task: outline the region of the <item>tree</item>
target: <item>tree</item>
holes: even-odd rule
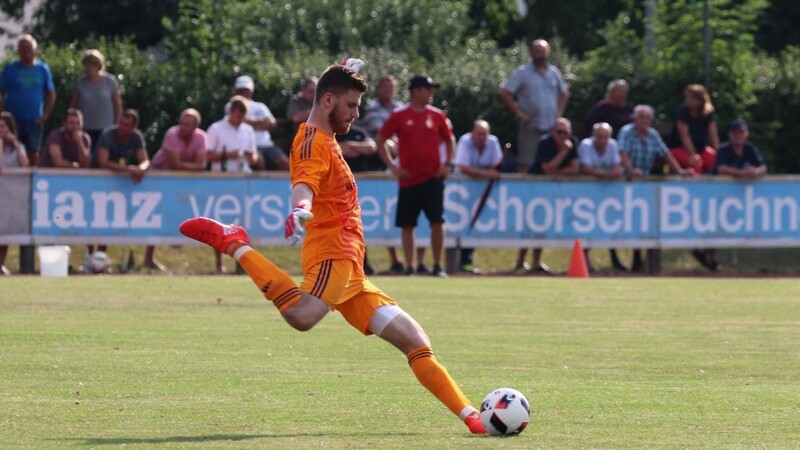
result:
[[[161,24],[163,17],[176,17],[180,0],[133,0],[119,1],[67,0],[44,0],[34,14],[34,25],[30,31],[40,40],[63,44],[99,37],[130,37],[139,48],[145,48],[157,44],[163,37],[164,29]],[[11,17],[18,20],[22,18],[25,6],[31,0],[0,0],[0,9]]]

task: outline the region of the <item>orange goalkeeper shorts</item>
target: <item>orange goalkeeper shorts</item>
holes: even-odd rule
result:
[[[354,261],[346,260],[325,260],[314,266],[306,272],[303,280],[300,285],[300,290],[310,294],[322,300],[333,310],[340,312],[347,322],[365,335],[373,334],[367,328],[376,308],[397,303],[373,284],[365,277],[357,273]]]

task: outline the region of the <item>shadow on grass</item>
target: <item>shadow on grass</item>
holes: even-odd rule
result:
[[[274,439],[308,437],[345,436],[345,433],[297,433],[295,434],[270,434],[248,435],[209,435],[187,436],[176,436],[145,438],[128,438],[124,437],[112,438],[86,438],[64,439],[53,439],[60,441],[67,440],[80,442],[84,445],[89,446],[140,444],[192,443],[220,441],[244,441],[260,439]],[[373,436],[414,436],[419,435],[419,433],[374,433]]]

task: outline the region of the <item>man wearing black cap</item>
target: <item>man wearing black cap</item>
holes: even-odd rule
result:
[[[715,159],[712,173],[732,176],[737,178],[750,179],[758,178],[766,174],[767,170],[760,152],[749,140],[749,131],[747,122],[741,119],[737,119],[730,124],[728,134],[729,140],[720,146]]]
[[[413,274],[414,232],[420,212],[424,212],[431,225],[431,244],[434,262],[433,275],[439,277],[447,277],[441,265],[444,236],[444,180],[451,171],[454,145],[454,137],[447,123],[448,119],[443,111],[431,106],[434,91],[439,85],[426,75],[414,75],[409,83],[410,101],[405,107],[395,110],[389,117],[377,135],[378,152],[387,168],[399,179],[399,190],[395,226],[402,228],[402,241],[407,275]],[[386,148],[385,141],[395,135],[398,141],[398,164],[394,163]],[[439,152],[440,141],[446,145],[446,162],[442,164]]]

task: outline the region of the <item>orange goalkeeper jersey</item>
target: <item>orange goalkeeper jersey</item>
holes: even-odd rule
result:
[[[365,247],[358,194],[354,176],[342,155],[341,149],[333,136],[316,127],[302,123],[294,139],[290,155],[290,172],[292,187],[299,183],[306,183],[314,193],[311,212],[315,216],[306,223],[306,232],[302,249],[302,263],[304,271],[325,260],[332,259],[342,259],[353,260],[363,275],[363,263]]]

